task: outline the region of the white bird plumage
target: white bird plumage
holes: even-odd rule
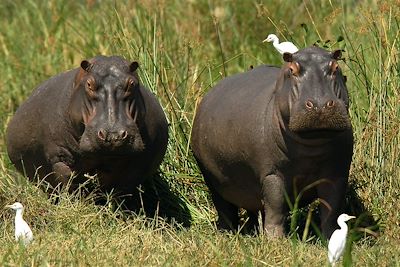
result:
[[[269,34],[267,38],[262,41],[265,42],[273,42],[273,45],[279,53],[283,54],[287,52],[292,54],[297,52],[299,50],[293,43],[289,42],[285,42],[279,43],[279,41],[278,37],[274,34]]]
[[[346,223],[349,220],[355,218],[355,216],[351,216],[346,214],[342,214],[338,217],[337,222],[340,227],[340,229],[335,230],[331,236],[329,240],[328,247],[328,254],[329,262],[333,265],[339,260],[343,253],[346,244],[346,240],[348,231],[348,227]]]
[[[15,218],[15,240],[17,241],[21,240],[25,246],[29,244],[33,239],[33,235],[32,231],[29,226],[23,218],[23,212],[24,208],[22,204],[18,202],[13,203],[15,204],[5,206],[8,208],[10,208],[16,211]]]

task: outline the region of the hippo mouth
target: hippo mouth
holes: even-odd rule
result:
[[[336,135],[344,131],[351,129],[351,124],[349,119],[345,117],[341,116],[337,116],[334,118],[330,117],[329,119],[324,117],[318,118],[307,118],[303,119],[297,118],[290,120],[288,125],[290,130],[305,138],[324,137],[328,138],[332,136]]]
[[[106,142],[99,139],[89,132],[89,134],[83,134],[80,140],[79,145],[80,150],[82,155],[98,155],[103,157],[105,156],[116,157],[130,155],[139,153],[144,151],[145,147],[144,143],[140,135],[130,135],[124,140],[120,142]]]
[[[351,129],[351,123],[347,111],[344,107],[336,107],[330,110],[324,109],[319,109],[318,111],[312,110],[294,110],[291,114],[288,126],[291,131],[300,134],[310,136],[330,135],[334,134]]]

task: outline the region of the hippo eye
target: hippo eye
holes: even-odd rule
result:
[[[94,92],[95,90],[95,84],[93,79],[89,79],[86,81],[86,85],[85,85],[87,90],[90,92]]]
[[[136,82],[132,79],[128,79],[127,84],[127,85],[124,96],[127,97],[131,95],[132,91],[136,85]]]
[[[336,74],[337,70],[338,72],[339,66],[337,62],[338,61],[333,61],[335,60],[329,62],[329,68],[330,72],[332,75]]]
[[[298,76],[300,72],[300,66],[298,62],[290,62],[288,65],[288,66],[290,70],[292,75]]]
[[[136,84],[136,83],[133,79],[129,79],[128,82],[128,86],[129,88],[133,88]]]

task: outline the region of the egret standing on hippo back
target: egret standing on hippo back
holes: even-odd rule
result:
[[[136,186],[157,169],[162,160],[166,150],[168,135],[167,123],[163,110],[154,95],[139,83],[137,72],[138,64],[116,56],[109,57],[99,56],[89,60],[83,60],[80,67],[58,75],[42,83],[18,109],[8,125],[6,138],[9,157],[19,171],[26,174],[31,180],[37,175],[45,179],[54,187],[67,184],[72,175],[77,176],[72,182],[72,189],[85,179],[84,174],[97,175],[101,187],[106,191],[114,189],[125,194],[134,192]]]
[[[289,42],[285,42],[279,43],[279,41],[278,37],[274,34],[269,34],[266,39],[263,40],[263,42],[273,42],[273,45],[278,52],[282,54],[286,53],[295,53],[299,50],[293,43]]]
[[[348,112],[349,99],[345,82],[337,61],[341,58],[341,51],[330,52],[317,47],[309,47],[294,54],[286,53],[283,56],[285,63],[282,68],[263,65],[244,73],[228,77],[215,86],[203,99],[198,108],[192,131],[192,149],[209,188],[219,216],[218,224],[221,229],[238,229],[238,208],[245,208],[253,221],[257,221],[257,212],[262,211],[264,228],[269,236],[284,236],[284,222],[288,212],[288,206],[285,199],[285,192],[294,200],[293,191],[299,192],[307,186],[316,183],[311,189],[306,191],[301,200],[306,204],[320,197],[326,205],[320,205],[321,228],[325,237],[329,237],[336,225],[336,219],[340,213],[345,196],[353,150],[353,139],[352,128]]]

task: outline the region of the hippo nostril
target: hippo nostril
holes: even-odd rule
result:
[[[306,101],[305,105],[308,109],[312,109],[314,107],[313,103],[309,100],[307,101]]]
[[[127,131],[123,130],[119,132],[119,135],[121,139],[122,140],[126,139],[128,134]]]
[[[103,140],[104,142],[106,138],[106,135],[105,130],[101,129],[100,131],[99,129],[97,136],[98,134],[99,139]]]
[[[331,100],[329,101],[324,105],[328,108],[330,108],[334,107],[335,103],[333,100]]]

